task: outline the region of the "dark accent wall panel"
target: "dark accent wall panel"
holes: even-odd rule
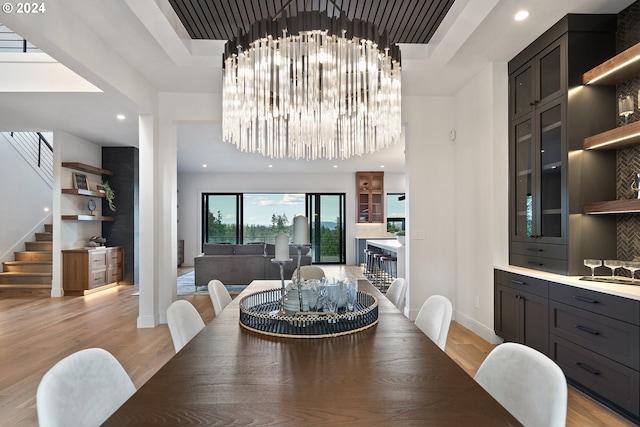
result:
[[[640,146],[635,146],[627,149],[618,150],[617,155],[616,180],[617,185],[616,192],[616,199],[630,199],[638,196],[631,189],[632,182],[637,184],[637,175],[640,171]],[[624,260],[631,260],[640,256],[640,215],[636,214],[629,215],[619,215],[617,225],[617,258]],[[640,0],[636,2],[618,14],[618,18],[616,38],[616,51],[619,53],[640,42]],[[638,105],[638,98],[640,87],[640,76],[616,86],[616,98],[622,95],[630,94],[634,98],[635,112],[628,117],[628,123],[640,120],[640,105]],[[622,126],[626,123],[624,117],[617,116],[617,105],[616,112],[617,126]],[[619,270],[619,274],[629,274],[625,271]]]
[[[114,176],[107,178],[115,194],[114,204],[117,210],[111,214],[115,217],[115,222],[104,222],[102,228],[103,236],[107,238],[107,246],[124,246],[124,282],[131,285],[139,283],[139,150],[134,147],[102,147],[102,167],[114,172]],[[102,212],[110,212],[107,201],[103,199]]]

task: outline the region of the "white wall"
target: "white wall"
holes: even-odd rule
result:
[[[53,137],[55,146],[54,153],[54,178],[53,227],[54,231],[53,242],[53,273],[52,296],[62,296],[61,269],[61,250],[86,246],[91,236],[101,235],[102,230],[101,221],[61,221],[61,215],[71,214],[88,214],[87,202],[90,198],[79,196],[61,194],[61,188],[73,188],[72,179],[73,170],[61,167],[61,162],[78,162],[98,167],[102,165],[101,147],[90,142],[63,131],[54,131]],[[95,182],[100,180],[100,176],[87,174],[87,179]],[[101,203],[97,203],[96,215],[101,215]]]
[[[355,173],[311,174],[226,174],[204,173],[184,173],[178,175],[178,239],[185,239],[185,265],[193,265],[193,258],[201,253],[200,244],[202,232],[201,227],[201,205],[202,193],[213,192],[291,193],[329,192],[346,193],[346,216],[347,264],[355,264],[355,237],[362,227],[357,227],[354,221],[355,217]],[[385,173],[385,192],[404,192],[404,174]],[[386,233],[383,226],[376,226],[376,238]]]
[[[498,342],[493,330],[493,266],[508,264],[508,149],[507,68],[505,63],[488,65],[453,97],[403,97],[403,120],[406,124],[408,233],[407,248],[409,293],[408,298],[408,316],[414,319],[425,299],[434,294],[441,294],[450,299],[454,307],[454,319],[489,341]],[[449,140],[449,130],[456,130],[455,141]]]
[[[507,71],[506,62],[488,66],[455,95],[454,104],[457,136],[453,145],[455,149],[455,208],[453,214],[455,218],[455,257],[456,261],[455,294],[455,304],[456,320],[489,341],[494,341],[493,324],[493,266],[508,256],[508,225],[507,210],[508,172]]]
[[[101,147],[90,142],[65,132],[54,132],[54,138],[59,157],[59,162],[78,162],[101,168],[102,162]],[[61,249],[76,248],[86,246],[90,236],[101,235],[102,229],[101,222],[71,221],[63,221],[61,228]],[[89,214],[87,206],[88,197],[63,194],[56,188],[55,194],[60,194],[60,215]],[[87,176],[87,180],[93,183],[101,182],[101,176],[86,173],[67,168],[59,167],[57,177],[54,175],[54,187],[59,184],[60,188],[73,188],[72,176],[74,172],[83,174]],[[100,216],[102,203],[96,203],[97,207],[95,214]]]
[[[0,182],[4,183],[0,187],[0,262],[14,260],[14,251],[20,251],[25,249],[23,242],[35,240],[34,232],[44,232],[43,221],[50,216],[53,202],[51,188],[2,135],[0,135]]]
[[[406,268],[409,287],[407,298],[408,316],[413,319],[426,299],[433,294],[441,294],[450,299],[455,306],[455,276],[457,263],[455,256],[455,207],[454,184],[456,179],[455,150],[454,143],[449,140],[449,131],[454,129],[454,103],[452,97],[414,97],[404,96],[402,100],[403,120],[406,124],[406,151],[407,185],[406,199],[408,215],[407,226],[406,253],[408,264]]]

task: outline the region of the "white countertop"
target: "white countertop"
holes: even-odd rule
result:
[[[397,239],[387,239],[383,240],[367,239],[366,241],[367,243],[380,248],[395,252],[397,252],[398,248],[402,247],[403,245],[399,243]]]
[[[385,240],[396,239],[396,236],[394,235],[391,235],[387,236],[366,236],[368,237],[357,236],[354,238],[361,240]]]
[[[640,279],[636,279],[636,285],[614,284],[603,282],[597,282],[580,280],[580,276],[567,276],[513,266],[496,266],[495,268],[501,270],[524,275],[580,288],[604,293],[623,297],[636,300],[640,300]]]

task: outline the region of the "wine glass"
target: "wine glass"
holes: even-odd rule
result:
[[[593,279],[594,275],[594,269],[602,265],[602,260],[598,259],[585,259],[584,261],[584,265],[591,268],[592,274],[591,276]]]
[[[306,280],[308,287],[307,291],[309,307],[309,311],[314,312],[318,310],[319,290],[321,282],[322,281],[315,279]]]
[[[346,283],[347,298],[346,304],[347,302],[347,310],[350,312],[354,311],[356,301],[357,297],[357,282],[354,280],[348,280],[344,283]]]
[[[632,282],[635,282],[635,271],[640,270],[640,262],[636,261],[626,261],[624,262],[623,263],[623,268],[629,270],[631,273]]]
[[[326,305],[327,295],[326,283],[326,279],[322,279],[316,288],[318,289],[317,293],[316,310],[319,311],[323,311],[323,309]]]
[[[337,283],[327,285],[325,288],[326,290],[326,305],[330,313],[337,313],[338,302],[339,296],[339,287]]]
[[[619,260],[604,260],[604,266],[612,270],[612,277],[615,277],[615,270],[623,266],[623,262]]]

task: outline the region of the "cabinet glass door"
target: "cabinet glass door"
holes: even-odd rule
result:
[[[370,221],[373,222],[380,223],[384,222],[383,199],[383,195],[380,193],[371,193],[371,204]]]
[[[378,175],[372,175],[371,178],[371,191],[382,191],[383,185],[383,177]]]
[[[561,86],[560,73],[560,46],[557,46],[550,52],[543,56],[540,60],[540,99],[543,99],[560,90]]]
[[[563,53],[565,48],[564,39],[562,39],[557,42],[546,49],[539,55],[537,64],[538,70],[537,77],[538,81],[537,86],[538,87],[536,101],[540,105],[560,95],[566,90],[565,83],[562,77],[566,75],[564,68]]]
[[[514,76],[510,86],[513,88],[513,109],[512,114],[516,117],[531,111],[534,105],[533,70],[532,65],[526,66]]]
[[[562,109],[561,104],[557,104],[539,113],[540,154],[540,186],[539,190],[540,208],[540,236],[546,238],[557,238],[562,237]]]
[[[514,148],[515,162],[514,166],[515,178],[514,196],[513,203],[515,203],[514,210],[514,237],[519,238],[529,237],[534,235],[534,218],[533,181],[533,173],[534,161],[533,150],[532,119],[529,118],[515,126],[515,144]]]
[[[367,191],[367,193],[360,193],[358,196],[358,222],[362,223],[365,222],[369,222],[369,217],[370,195]]]

